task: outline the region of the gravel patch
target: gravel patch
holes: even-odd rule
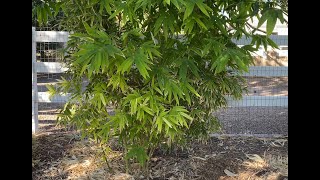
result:
[[[215,113],[219,120],[222,125],[223,133],[230,134],[277,134],[288,135],[288,107],[237,107],[235,108],[229,108],[225,110],[221,110]]]

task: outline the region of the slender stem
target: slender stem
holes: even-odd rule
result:
[[[149,180],[149,172],[150,174],[149,169],[150,160],[152,156],[155,149],[155,146],[152,146],[150,149],[147,162],[146,163],[146,169],[145,170],[147,179]]]
[[[258,28],[255,27],[248,23],[246,23],[246,25],[253,29],[264,33],[267,34],[267,32]],[[276,33],[271,33],[274,34]]]
[[[110,165],[107,157],[105,157],[105,160],[109,171],[112,173],[114,172]]]
[[[129,167],[130,169],[129,164],[129,159],[126,158],[125,156],[126,156],[128,151],[127,146],[127,141],[125,136],[123,140],[124,150],[124,156],[126,171],[126,173],[129,174]]]

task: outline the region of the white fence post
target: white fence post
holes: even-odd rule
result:
[[[38,94],[37,81],[37,77],[36,60],[36,34],[35,27],[32,27],[32,133],[34,133],[38,131]]]

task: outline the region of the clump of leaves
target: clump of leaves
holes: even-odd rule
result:
[[[159,144],[165,142],[169,145],[191,139],[208,137],[208,133],[219,130],[219,124],[216,118],[212,116],[212,112],[227,105],[226,95],[239,100],[245,88],[241,73],[247,72],[252,60],[251,53],[258,49],[260,45],[276,47],[275,43],[269,38],[277,19],[284,21],[282,12],[276,1],[194,0],[126,0],[122,1],[108,0],[92,0],[88,1],[74,0],[64,0],[60,7],[65,15],[60,22],[61,27],[73,32],[68,43],[68,54],[64,57],[68,68],[68,77],[61,82],[56,92],[70,93],[71,100],[66,104],[59,117],[60,121],[75,125],[82,130],[83,134],[105,143],[112,137],[117,137],[124,147],[126,159],[136,158],[141,165],[148,169],[148,161]],[[254,33],[259,29],[248,24],[249,20],[255,17],[261,20],[258,26],[267,21],[267,35],[261,35]],[[251,44],[239,47],[231,40],[243,37],[253,38]],[[106,107],[113,106],[115,114],[111,115]]]

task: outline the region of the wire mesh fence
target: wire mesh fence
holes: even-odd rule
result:
[[[287,135],[288,133],[288,77],[263,77],[246,77],[248,89],[247,95],[240,101],[231,101],[228,108],[222,109],[215,113],[223,126],[223,132],[229,134],[278,134]]]
[[[219,119],[222,125],[222,132],[229,134],[287,134],[288,114],[288,37],[285,35],[273,35],[272,38],[279,45],[280,49],[275,51],[271,49],[266,52],[261,50],[254,54],[254,62],[255,66],[251,67],[249,73],[243,74],[247,81],[248,93],[244,94],[244,98],[239,101],[234,101],[230,100],[228,108],[220,110],[214,113]],[[65,71],[60,63],[63,57],[63,53],[62,49],[65,45],[68,35],[66,32],[55,32],[48,28],[36,28],[36,33],[35,37],[37,41],[35,45],[36,53],[36,60],[37,82],[36,88],[38,93],[37,98],[33,99],[33,111],[35,105],[38,109],[39,131],[54,127],[59,109],[65,104],[65,99],[57,97],[50,100],[47,91],[46,85],[52,84],[56,84]],[[237,42],[240,45],[248,44],[247,40],[244,39]],[[35,88],[33,85],[33,92]]]
[[[35,51],[35,61],[36,63],[34,68],[36,69],[36,80],[37,84],[35,89],[34,85],[32,90],[37,89],[37,98],[33,100],[33,104],[36,104],[38,108],[37,116],[39,124],[39,130],[43,130],[54,127],[57,117],[58,112],[63,106],[65,102],[63,99],[59,99],[55,98],[53,102],[49,97],[47,92],[48,90],[46,86],[50,84],[56,84],[63,74],[64,69],[59,62],[62,62],[63,56],[63,49],[65,45],[66,32],[58,33],[49,28],[41,27],[43,28],[35,28],[36,33],[33,39],[36,48]]]

